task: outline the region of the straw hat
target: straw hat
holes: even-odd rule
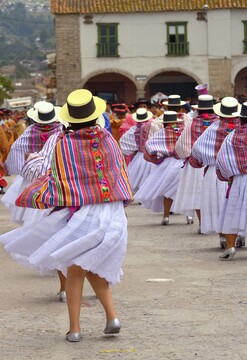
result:
[[[233,118],[239,116],[237,115],[233,115],[235,112],[235,114],[240,112],[241,108],[241,106],[238,102],[236,98],[232,97],[225,97],[218,103],[213,106],[213,110],[215,114],[221,117],[226,118]]]
[[[162,122],[167,124],[168,123],[173,123],[177,122],[177,112],[173,111],[165,111],[163,115],[163,120]]]
[[[138,108],[134,114],[132,116],[134,120],[138,122],[142,122],[147,121],[153,118],[153,116],[152,112],[148,111],[144,108]]]
[[[238,112],[231,114],[237,117],[247,118],[247,102],[244,102],[241,107],[241,112]]]
[[[213,95],[203,94],[198,96],[198,103],[197,105],[193,105],[191,106],[195,109],[202,110],[209,110],[213,109],[214,102],[213,99]]]
[[[162,102],[163,105],[172,106],[181,106],[185,105],[186,101],[182,101],[180,95],[169,95],[167,100],[166,100]]]
[[[63,105],[60,111],[60,117],[64,120],[70,123],[83,123],[91,121],[96,119],[105,112],[106,108],[106,102],[102,99],[98,97],[92,95],[90,91],[86,89],[79,89],[70,93],[67,98],[67,103]]]
[[[27,116],[33,120],[34,122],[42,124],[49,124],[55,122],[60,121],[59,112],[61,108],[62,107],[56,106],[55,107],[52,103],[44,101],[40,101],[36,103],[35,103],[34,107],[28,110],[27,112]]]

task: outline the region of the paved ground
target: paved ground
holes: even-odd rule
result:
[[[194,359],[213,360],[247,360],[247,298],[246,281],[247,249],[240,249],[232,262],[222,262],[218,260],[219,250],[217,237],[197,235],[198,224],[185,225],[185,218],[179,215],[173,215],[169,226],[160,226],[161,214],[153,214],[136,204],[127,207],[129,223],[129,246],[123,269],[125,274],[120,285],[114,288],[114,296],[122,325],[122,330],[119,336],[105,338],[102,333],[105,323],[103,311],[87,283],[82,308],[81,321],[83,340],[79,343],[67,343],[64,338],[68,321],[66,305],[57,301],[58,282],[56,278],[44,277],[19,265],[0,246],[1,280],[0,303],[0,360],[34,360],[38,359],[63,360],[131,359],[160,360],[190,360]],[[9,222],[9,212],[0,204],[1,224],[1,233],[11,230],[15,225]],[[150,279],[166,279],[170,281],[157,282],[146,281]]]

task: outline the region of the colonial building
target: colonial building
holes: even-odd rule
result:
[[[247,92],[247,0],[179,0],[51,0],[51,11],[55,16],[56,40],[56,68],[58,104],[63,103],[70,91],[82,87],[87,88],[95,94],[114,101],[132,102],[141,97],[149,98],[159,91],[168,95],[176,93],[183,97],[196,96],[195,85],[203,83],[208,84],[209,92],[217,98],[228,95],[239,95]]]

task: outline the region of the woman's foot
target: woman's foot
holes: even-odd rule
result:
[[[82,338],[82,334],[79,332],[68,332],[66,335],[66,339],[70,342],[79,342]]]
[[[169,223],[169,218],[167,217],[163,217],[161,224],[162,225],[168,225]]]
[[[120,332],[121,326],[121,325],[118,319],[116,318],[114,319],[113,319],[109,321],[107,321],[106,326],[104,330],[104,333],[107,334],[116,334]]]
[[[61,302],[66,303],[67,302],[67,298],[66,293],[65,291],[61,291],[57,294],[59,298],[60,303]]]
[[[228,261],[232,260],[234,256],[236,253],[236,249],[233,247],[226,249],[219,257],[219,259],[224,261]]]

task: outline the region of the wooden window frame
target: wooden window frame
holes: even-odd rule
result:
[[[118,42],[118,27],[119,23],[99,23],[97,24],[98,30],[98,34],[97,53],[97,57],[119,57],[118,50],[119,43]],[[115,33],[114,38],[115,36],[115,42],[111,44],[109,40],[111,36],[109,33],[110,29],[110,27],[114,27],[115,29]],[[102,41],[101,29],[102,27],[106,27],[106,41],[103,45]],[[114,52],[112,51],[114,48]]]
[[[187,26],[188,22],[166,22],[167,38],[167,44],[166,42],[167,48],[167,56],[185,56],[189,55],[189,42],[186,40],[188,39]],[[175,26],[176,30],[176,32],[175,36],[178,37],[178,27],[180,26],[184,26],[184,27],[185,33],[184,31],[185,40],[182,44],[177,41],[173,43],[172,44],[169,40],[170,32],[169,30],[171,26]]]

